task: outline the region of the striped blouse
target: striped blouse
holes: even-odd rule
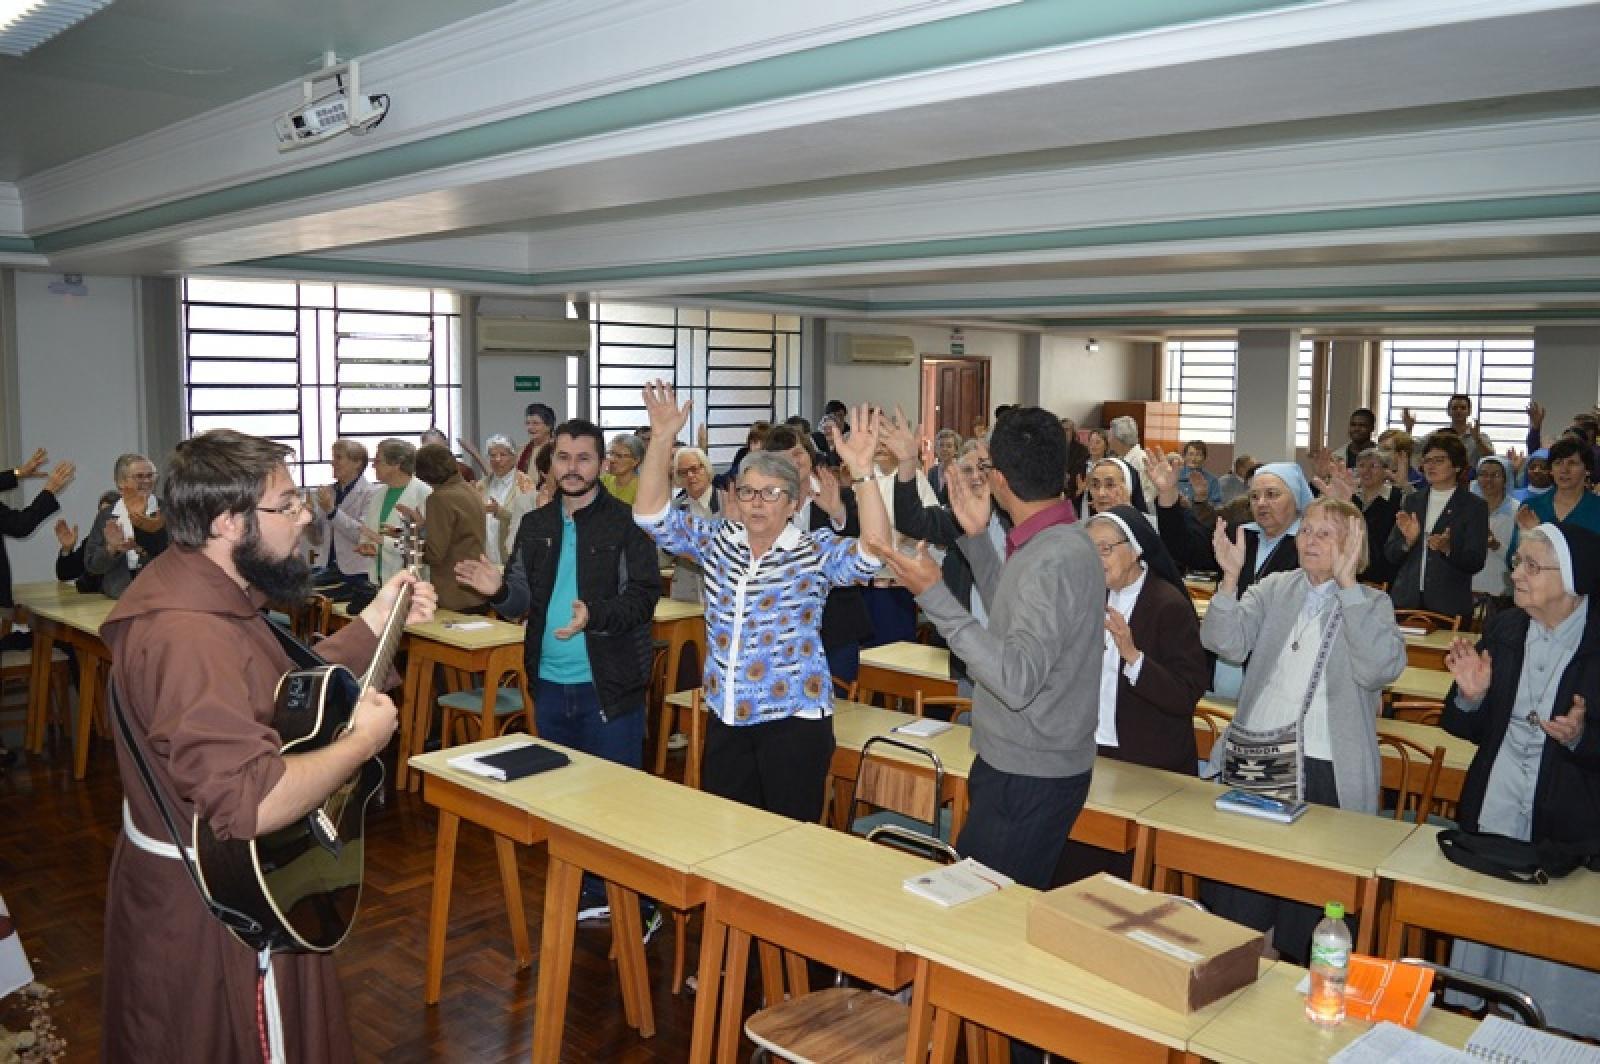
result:
[[[857,539],[841,537],[826,529],[802,532],[790,524],[761,558],[752,559],[744,525],[721,519],[705,519],[670,507],[653,516],[636,516],[636,521],[666,552],[688,556],[703,565],[708,649],[703,678],[708,706],[725,724],[737,726],[768,722],[796,715],[819,717],[832,713],[831,675],[819,635],[825,598],[832,586],[867,583],[881,564],[862,550]]]

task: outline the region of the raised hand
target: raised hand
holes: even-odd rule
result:
[[[1519,529],[1523,531],[1529,531],[1537,527],[1541,523],[1539,518],[1526,503],[1518,507],[1515,516],[1515,521]]]
[[[1406,510],[1401,510],[1396,513],[1395,525],[1400,530],[1408,548],[1414,547],[1421,533],[1421,526],[1420,521],[1416,514]]]
[[[1414,435],[1414,431],[1417,420],[1412,410],[1408,407],[1402,407],[1402,423],[1408,435]]]
[[[1208,501],[1209,487],[1204,471],[1198,468],[1188,470],[1187,476],[1195,502],[1203,502]]]
[[[403,517],[409,521],[416,527],[421,528],[425,522],[424,514],[416,508],[402,503],[397,503],[395,508]]]
[[[905,416],[897,405],[894,416],[883,420],[880,427],[882,441],[894,455],[903,470],[913,470],[918,456],[918,449],[913,427],[909,425]]]
[[[857,404],[849,418],[851,430],[848,436],[841,438],[837,424],[830,423],[828,429],[829,439],[834,450],[842,459],[853,477],[870,476],[874,469],[874,456],[882,431],[883,418],[881,412],[872,408],[869,403]]]
[[[991,514],[991,489],[986,475],[977,488],[968,483],[966,476],[958,472],[946,478],[951,512],[967,535],[978,535],[987,528]]]
[[[1429,549],[1446,556],[1450,555],[1451,543],[1451,534],[1448,527],[1445,531],[1429,535],[1427,539],[1427,545]]]
[[[709,454],[709,426],[703,421],[698,427],[696,431],[696,446],[703,452]]]
[[[568,640],[586,627],[589,617],[586,604],[581,600],[575,599],[573,603],[573,611],[568,624],[555,630],[554,634],[557,639]]]
[[[1554,717],[1548,720],[1539,719],[1538,723],[1547,735],[1566,746],[1574,747],[1582,736],[1585,727],[1586,703],[1583,697],[1575,694],[1567,713],[1559,717]]]
[[[837,472],[829,467],[819,466],[814,469],[814,476],[818,486],[814,500],[833,518],[845,513],[845,506],[842,496],[842,489]]]
[[[1506,458],[1511,465],[1514,478],[1520,478],[1523,474],[1527,459],[1526,454],[1513,447],[1507,449]],[[1508,485],[1508,490],[1515,485],[1513,485]]]
[[[78,525],[69,526],[64,519],[57,519],[53,527],[54,533],[63,554],[69,553],[75,548],[79,532]]]
[[[1541,429],[1546,415],[1546,411],[1542,404],[1536,401],[1531,401],[1526,408],[1527,414],[1531,428],[1536,431]]]
[[[940,581],[941,575],[939,564],[928,554],[925,542],[918,542],[915,554],[909,556],[896,551],[892,545],[873,539],[865,542],[869,552],[883,562],[894,574],[897,581],[915,595],[919,595]]]
[[[721,489],[719,493],[721,504],[720,516],[724,519],[741,525],[745,521],[742,505],[737,496],[736,488],[732,484]],[[802,485],[802,493],[806,486]]]
[[[1321,493],[1328,497],[1348,502],[1353,500],[1356,490],[1354,474],[1342,462],[1333,466],[1330,476],[1313,478],[1313,482]]]
[[[1453,640],[1445,656],[1445,665],[1455,681],[1458,691],[1467,701],[1476,703],[1482,699],[1487,692],[1492,678],[1492,660],[1488,651],[1476,651],[1471,643],[1464,637]]]
[[[680,409],[674,389],[663,381],[657,380],[646,385],[641,394],[647,411],[652,433],[652,439],[674,440],[687,422],[692,405],[692,400],[685,401]]]
[[[1168,460],[1162,449],[1153,445],[1147,450],[1148,460],[1146,464],[1148,477],[1156,489],[1158,505],[1165,507],[1175,505],[1178,497],[1178,473]]]
[[[1366,539],[1367,531],[1365,520],[1361,517],[1347,517],[1343,543],[1335,551],[1333,571],[1334,579],[1340,588],[1349,588],[1356,585],[1362,551]]]
[[[1332,452],[1327,447],[1318,447],[1311,450],[1308,456],[1312,462],[1315,476],[1329,481],[1333,475],[1335,464]]]
[[[75,476],[75,464],[70,461],[62,461],[57,464],[47,478],[43,489],[57,495],[70,484]],[[36,452],[36,456],[44,452]]]
[[[38,448],[30,456],[28,460],[16,469],[16,473],[19,479],[43,475],[38,471],[48,460],[48,452],[43,448]]]
[[[1113,641],[1122,660],[1127,664],[1131,664],[1138,659],[1140,652],[1134,643],[1130,627],[1125,617],[1114,608],[1107,607],[1105,626]]]
[[[1246,531],[1241,525],[1236,531],[1232,540],[1227,535],[1226,521],[1218,517],[1214,529],[1212,546],[1217,563],[1223,574],[1223,583],[1231,589],[1236,587],[1239,575],[1243,568],[1246,552]]]
[[[456,563],[452,570],[458,583],[467,587],[486,597],[492,597],[498,594],[503,583],[503,577],[500,569],[491,562],[486,555],[480,555],[479,559],[465,559]]]
[[[103,527],[103,534],[107,548],[114,555],[122,554],[132,548],[133,544],[124,531],[119,520],[113,517],[107,520]]]
[[[336,494],[332,485],[322,485],[317,490],[316,498],[319,509],[325,513],[330,513],[334,510],[336,503]]]

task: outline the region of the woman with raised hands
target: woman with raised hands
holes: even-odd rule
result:
[[[1356,580],[1366,563],[1366,527],[1360,512],[1348,502],[1324,498],[1307,505],[1299,530],[1299,569],[1269,574],[1241,593],[1239,589],[1249,550],[1243,528],[1230,540],[1219,523],[1212,546],[1223,576],[1199,630],[1204,647],[1229,660],[1247,661],[1235,717],[1213,748],[1210,767],[1227,787],[1369,813],[1378,812],[1381,771],[1376,726],[1383,691],[1406,666],[1405,645],[1387,595]],[[1302,961],[1306,956],[1316,910],[1234,888],[1216,887],[1219,914],[1264,930],[1275,925],[1278,951]]]
[[[820,630],[825,600],[831,587],[868,582],[881,566],[857,539],[836,535],[829,527],[803,531],[790,522],[803,497],[798,470],[786,455],[770,451],[751,452],[740,467],[736,486],[724,492],[722,515],[709,520],[669,506],[671,447],[687,421],[691,403],[679,406],[673,389],[658,380],[643,389],[652,432],[640,469],[634,520],[670,553],[689,556],[704,568],[708,649],[704,669],[704,691],[710,713],[702,769],[702,785],[709,792],[805,821],[819,820],[833,748],[831,678]],[[857,503],[864,535],[887,544],[891,529],[873,473],[880,414],[864,404],[853,412],[850,435],[841,438],[832,422],[828,428]]]

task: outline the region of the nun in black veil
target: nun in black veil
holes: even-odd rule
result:
[[[1193,712],[1209,681],[1208,659],[1200,643],[1198,620],[1178,569],[1147,517],[1131,506],[1120,505],[1090,517],[1084,525],[1105,569],[1108,593],[1103,621],[1105,630],[1096,739],[1100,756],[1190,775],[1198,773]],[[1104,870],[1128,878],[1133,858],[1070,842],[1056,871],[1058,885]]]

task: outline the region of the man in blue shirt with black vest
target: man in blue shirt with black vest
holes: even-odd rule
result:
[[[536,726],[540,737],[634,768],[642,767],[645,720],[644,709],[653,651],[651,631],[655,606],[662,592],[654,543],[634,522],[630,508],[599,486],[604,439],[597,425],[574,418],[556,428],[550,473],[559,490],[555,498],[522,519],[504,574],[484,557],[456,565],[457,580],[483,594],[502,617],[526,617],[525,663],[527,675],[535,681]],[[586,876],[579,920],[608,915],[601,882]]]

